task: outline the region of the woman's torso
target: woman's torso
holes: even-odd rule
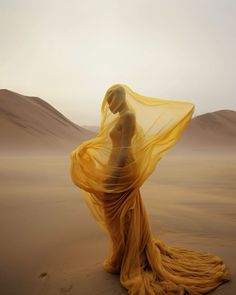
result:
[[[120,119],[112,129],[109,134],[110,137],[112,142],[112,150],[110,155],[109,162],[114,161],[116,160],[119,155],[121,151],[122,145],[121,146],[122,133],[124,130],[125,126],[121,125],[124,123]],[[134,157],[133,152],[131,144],[130,146],[127,150],[126,157],[127,155],[127,161],[125,162],[130,162],[134,161]]]

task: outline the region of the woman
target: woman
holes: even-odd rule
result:
[[[99,132],[96,137],[81,143],[71,154],[71,177],[73,181],[81,190],[83,196],[96,221],[108,235],[110,239],[110,246],[108,256],[103,263],[103,267],[107,272],[119,274],[121,283],[131,295],[178,294],[205,294],[230,279],[230,272],[220,257],[210,253],[167,245],[158,238],[152,234],[147,213],[140,194],[140,188],[143,183],[152,172],[161,158],[177,141],[191,119],[195,107],[191,102],[162,99],[144,96],[134,92],[126,84],[114,84],[106,91],[101,108],[102,118]]]

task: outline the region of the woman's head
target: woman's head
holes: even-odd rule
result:
[[[125,96],[126,96],[125,90],[121,85],[117,84],[116,84],[112,86],[107,90],[106,95],[107,102],[112,113],[116,113],[122,110],[126,104]]]

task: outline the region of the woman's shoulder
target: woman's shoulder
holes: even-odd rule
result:
[[[135,121],[135,116],[134,112],[130,111],[128,111],[123,114],[122,119],[123,123],[131,123]]]
[[[127,111],[123,116],[123,118],[121,124],[122,126],[126,128],[129,127],[131,128],[135,126],[136,124],[136,120],[134,112],[130,111]]]

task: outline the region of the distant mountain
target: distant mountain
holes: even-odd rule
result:
[[[39,97],[35,97],[25,96],[3,88],[0,92],[0,153],[22,152],[27,153],[37,152],[39,151],[53,153],[68,153],[79,145],[83,141],[96,135],[96,133],[79,126],[68,119],[61,113],[48,103]]]
[[[184,147],[188,148],[197,149],[213,149],[220,148],[218,149],[227,148],[236,148],[236,111],[230,110],[221,110],[213,112],[204,114],[194,117],[186,128],[177,145],[180,149]]]

